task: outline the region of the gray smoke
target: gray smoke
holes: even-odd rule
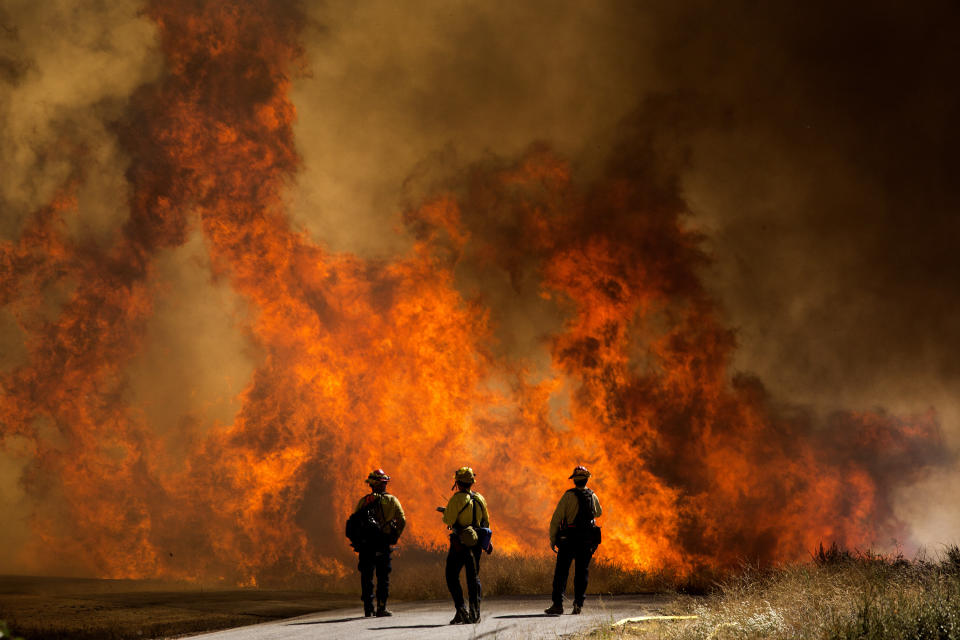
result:
[[[414,11],[385,1],[349,8],[323,6],[313,15],[328,28],[307,46],[312,76],[297,83],[298,135],[305,163],[294,197],[296,215],[315,236],[335,248],[379,256],[403,249],[409,239],[396,230],[404,196],[438,165],[464,167],[491,153],[508,157],[542,139],[571,159],[579,177],[591,178],[616,137],[618,124],[651,101],[662,102],[656,146],[672,166],[681,166],[682,191],[691,208],[689,224],[703,232],[714,263],[703,274],[738,334],[737,369],[757,374],[779,399],[809,406],[814,412],[881,407],[906,415],[936,409],[952,447],[960,444],[960,365],[960,261],[956,260],[960,196],[957,186],[960,91],[948,80],[959,63],[957,6],[952,2],[894,3],[623,3],[420,3]],[[496,309],[502,347],[544,360],[537,325],[548,326],[553,310],[517,304],[535,283],[518,283],[490,273],[470,273],[461,284],[483,292]],[[913,524],[918,541],[932,545],[953,538],[960,511],[945,512],[940,496],[960,483],[957,473],[946,472],[901,496],[899,511]]]
[[[450,170],[513,156],[542,140],[567,157],[584,183],[598,175],[623,126],[646,113],[663,170],[678,171],[692,226],[703,232],[714,262],[702,273],[738,333],[737,369],[758,374],[775,397],[819,411],[881,406],[900,414],[936,409],[952,446],[960,444],[960,263],[958,255],[960,92],[952,78],[960,61],[955,2],[665,2],[427,1],[414,3],[310,3],[305,45],[307,74],[294,82],[297,142],[304,164],[288,195],[293,219],[327,248],[374,257],[396,256],[411,244],[400,214],[413,197],[446,182]],[[127,162],[113,129],[134,90],[163,73],[153,27],[136,2],[30,2],[6,0],[0,8],[0,239],[16,238],[26,217],[72,183],[79,206],[63,221],[76,241],[105,245],[127,217]],[[130,372],[133,401],[177,447],[176,434],[190,424],[229,420],[256,356],[231,320],[246,313],[223,284],[212,279],[201,241],[193,241],[163,257],[156,268],[157,306],[145,347]],[[493,308],[501,350],[546,363],[543,337],[560,319],[556,309],[535,297],[536,285],[519,265],[516,278],[475,269],[460,274],[463,288],[482,293]],[[960,509],[949,508],[941,496],[960,487],[960,476],[950,470],[902,493],[899,508],[921,543],[951,540],[960,523]],[[31,509],[16,481],[31,451],[15,438],[0,449],[0,508],[8,522],[20,522]],[[0,308],[0,368],[10,368],[26,355],[13,313]],[[25,534],[13,525],[0,537],[0,567],[8,571]],[[177,383],[186,376],[195,392],[184,399]]]

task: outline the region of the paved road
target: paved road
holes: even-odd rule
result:
[[[204,640],[296,640],[319,639],[379,640],[482,639],[492,640],[555,639],[581,631],[586,631],[623,618],[655,613],[669,600],[666,596],[638,595],[639,596],[589,597],[580,616],[566,615],[555,617],[546,616],[542,610],[550,604],[548,597],[509,597],[484,599],[482,611],[482,621],[476,625],[447,625],[454,613],[452,605],[445,601],[411,602],[392,604],[393,618],[363,618],[359,608],[334,610],[262,624],[195,636]]]

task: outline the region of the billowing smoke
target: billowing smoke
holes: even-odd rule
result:
[[[779,399],[800,403],[822,417],[842,407],[922,413],[935,406],[952,448],[960,435],[960,408],[956,403],[958,322],[956,242],[958,113],[960,93],[948,79],[960,58],[954,31],[959,16],[954,2],[933,1],[909,6],[894,2],[756,4],[751,2],[567,3],[476,3],[451,12],[445,2],[408,13],[390,3],[366,3],[362,9],[317,8],[313,14],[327,29],[306,47],[314,78],[296,84],[294,97],[302,115],[297,130],[304,160],[294,213],[317,237],[339,248],[377,255],[406,240],[396,233],[392,196],[410,169],[398,158],[441,154],[441,161],[421,163],[416,176],[457,159],[466,165],[490,151],[503,155],[521,152],[533,139],[545,140],[575,164],[575,179],[593,178],[603,163],[621,121],[643,104],[659,100],[660,120],[654,135],[661,161],[679,162],[678,185],[693,214],[686,222],[702,232],[712,264],[701,272],[737,335],[734,369],[756,373]],[[908,514],[921,542],[931,545],[952,541],[960,516],[938,498],[960,481],[949,471],[901,497],[898,508]],[[503,338],[533,350],[539,333],[531,328],[553,318],[514,301],[502,310],[519,318]],[[524,322],[529,310],[538,322]]]
[[[244,2],[88,9],[15,7],[4,12],[4,111],[18,142],[4,150],[4,234],[1,261],[3,502],[22,524],[0,562],[17,570],[238,579],[344,570],[340,521],[371,465],[387,466],[411,513],[410,536],[425,547],[443,541],[430,508],[454,467],[473,463],[492,504],[503,549],[534,553],[555,492],[573,463],[588,463],[608,507],[606,555],[631,566],[690,568],[799,558],[821,540],[861,546],[909,539],[911,521],[927,543],[939,540],[917,482],[943,482],[955,409],[944,394],[955,377],[946,358],[954,330],[946,229],[956,204],[945,152],[957,129],[946,117],[957,98],[933,80],[956,52],[936,10],[924,17],[819,8],[571,6],[429,5],[410,15],[389,3],[300,9],[290,3]],[[32,29],[55,20],[69,21],[75,49],[54,56]],[[902,232],[921,199],[925,210],[916,234]],[[882,42],[897,45],[888,57],[863,56]],[[927,134],[914,137],[904,123],[925,118]],[[69,62],[97,81],[78,83]]]
[[[99,4],[66,2],[5,2],[0,8],[0,130],[4,141],[0,151],[0,240],[14,242],[26,235],[44,249],[47,273],[31,285],[29,309],[12,301],[10,289],[5,288],[0,316],[0,366],[4,372],[28,362],[28,335],[20,326],[55,317],[75,283],[69,276],[58,281],[47,276],[56,266],[59,240],[48,242],[42,238],[49,226],[33,223],[33,213],[71,198],[78,205],[72,215],[63,216],[58,231],[64,242],[89,247],[108,244],[129,213],[126,203],[129,187],[124,175],[127,160],[112,125],[126,111],[131,92],[160,75],[163,62],[155,47],[156,25],[140,13],[139,2],[120,2]],[[11,434],[7,420],[3,420],[4,445],[0,450],[0,494],[5,523],[0,534],[0,565],[8,569],[26,570],[21,553],[24,543],[32,538],[28,517],[38,509],[37,495],[25,494],[25,484],[19,481],[33,454],[33,446]],[[4,248],[0,279],[9,287],[13,266],[10,249]],[[47,419],[39,419],[34,428],[52,443],[60,438]]]

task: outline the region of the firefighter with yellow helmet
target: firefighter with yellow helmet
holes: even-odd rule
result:
[[[381,469],[376,469],[368,475],[366,482],[370,487],[370,493],[361,498],[347,525],[347,534],[358,553],[358,568],[360,572],[361,592],[365,616],[383,617],[393,615],[386,607],[389,591],[389,575],[391,571],[391,559],[392,545],[396,543],[405,526],[405,514],[400,502],[396,497],[386,492],[386,486],[391,478]],[[374,609],[374,572],[377,578],[376,591],[376,609]]]
[[[549,533],[551,548],[557,554],[552,593],[553,605],[544,611],[549,615],[559,615],[563,613],[563,599],[571,563],[575,565],[573,614],[581,614],[588,582],[589,566],[593,555],[600,542],[600,529],[593,520],[603,512],[597,496],[586,485],[591,473],[584,466],[576,466],[569,478],[573,480],[575,486],[564,493],[556,508],[551,521]]]
[[[465,466],[456,470],[454,486],[450,489],[457,489],[445,507],[437,507],[443,514],[443,522],[451,529],[449,550],[446,562],[445,576],[448,588],[454,602],[456,613],[450,624],[478,623],[480,619],[481,584],[478,576],[481,552],[485,550],[489,553],[493,550],[490,542],[489,515],[486,502],[482,495],[472,490],[476,477],[472,469]],[[469,601],[469,612],[465,606],[459,577],[461,569],[465,569]]]

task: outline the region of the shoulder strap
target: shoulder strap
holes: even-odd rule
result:
[[[592,498],[593,492],[589,489],[580,490],[572,489],[578,501],[578,512],[575,518],[576,523],[582,523],[582,526],[591,523],[595,518],[593,502]]]
[[[371,493],[364,496],[361,500],[355,512],[353,513],[358,513],[364,510],[370,506],[372,493]]]
[[[467,501],[457,514],[454,520],[455,525],[459,516],[459,515],[463,513],[466,509],[473,502],[472,498],[473,492],[469,492]]]
[[[471,500],[473,503],[473,507],[472,526],[477,527],[479,523],[478,524],[477,517],[477,502],[474,494],[471,490]]]
[[[372,508],[379,513],[379,522],[382,523],[385,521],[385,514],[382,501],[385,494],[378,494],[372,491],[366,498],[366,503],[363,508]]]

